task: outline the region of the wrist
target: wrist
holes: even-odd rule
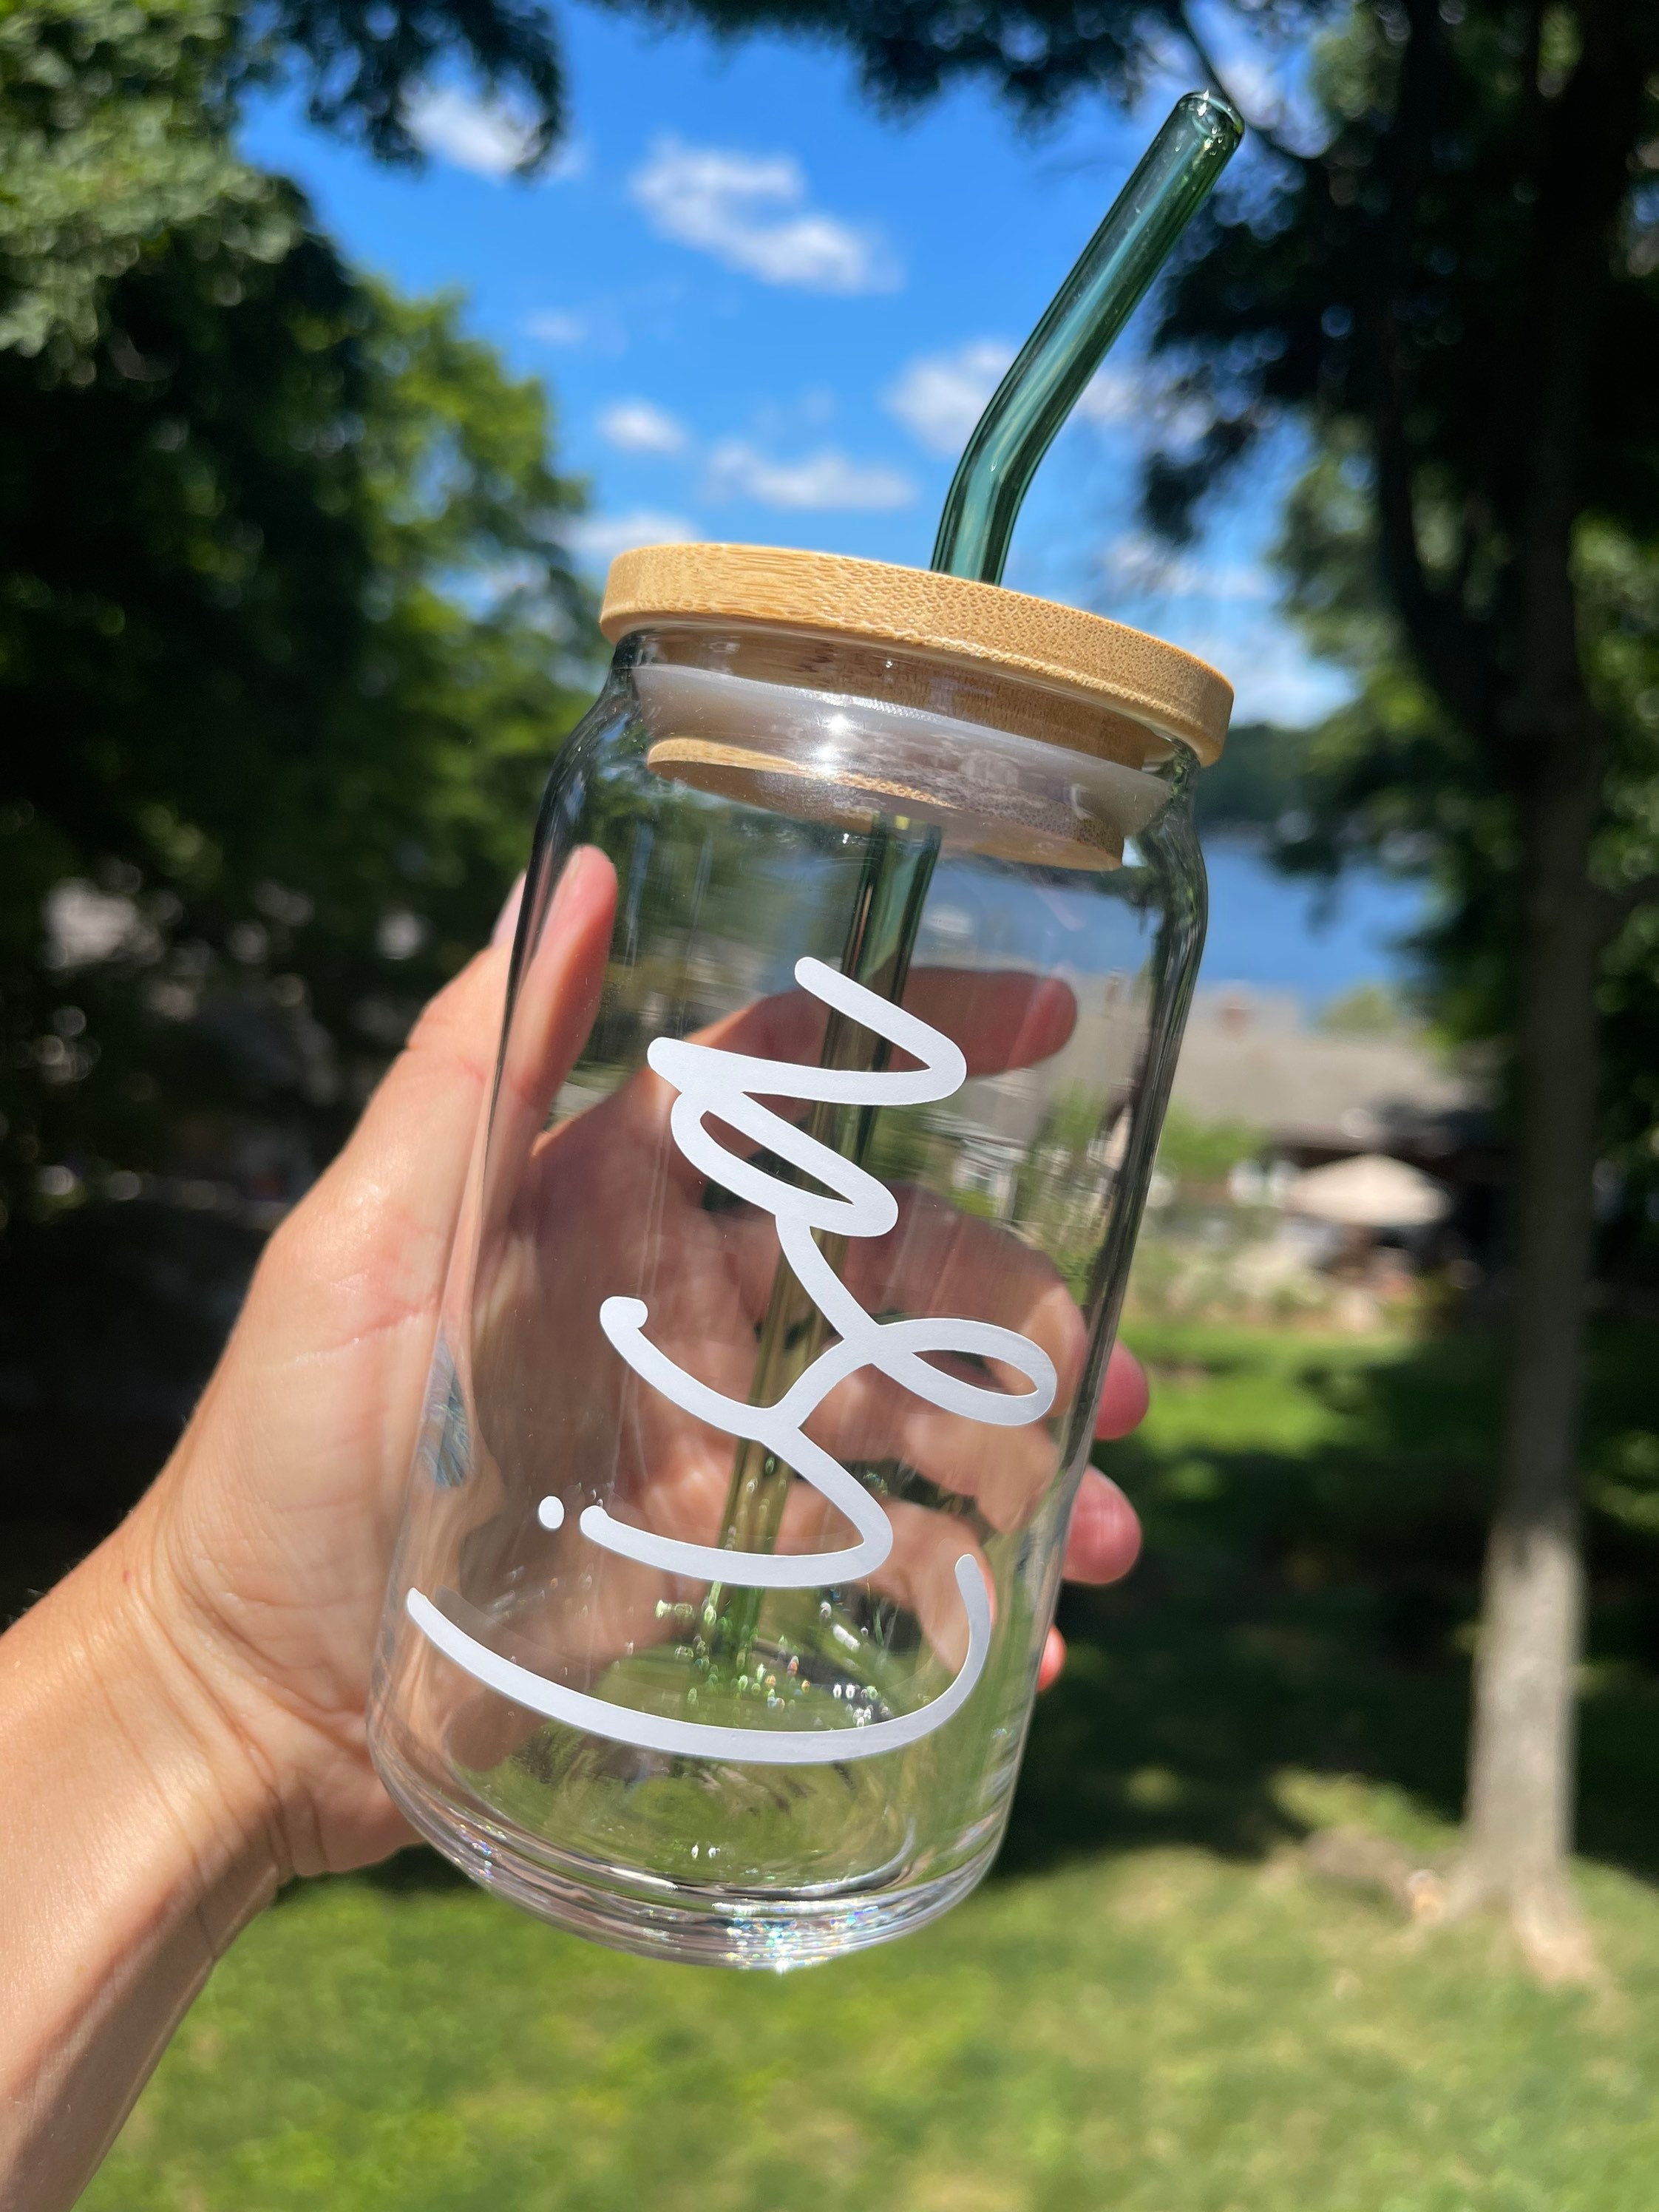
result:
[[[127,1748],[137,1776],[145,1774],[173,1812],[179,1835],[187,1839],[204,1911],[231,1870],[258,1868],[259,1887],[272,1891],[289,1876],[281,1774],[257,1731],[249,1727],[229,1671],[196,1634],[167,1568],[164,1547],[155,1540],[155,1493],[82,1565],[63,1589],[73,1603],[88,1677],[94,1682],[109,1725]]]
[[[51,1774],[53,1799],[74,1808],[76,1826],[89,1833],[108,1832],[117,1853],[108,1874],[140,1914],[169,1908],[195,1915],[218,1950],[286,1875],[272,1787],[167,1626],[138,1515],[134,1516],[76,1568],[0,1641],[0,1739],[11,1747],[14,1772]],[[27,1825],[33,1820],[27,1790],[11,1816]]]
[[[131,1633],[144,1644],[146,1669],[167,1709],[196,1747],[222,1800],[226,1837],[264,1844],[280,1878],[345,1870],[382,1859],[411,1838],[373,1768],[367,1747],[368,1674],[383,1571],[375,1562],[372,1599],[354,1583],[343,1597],[321,1574],[298,1596],[299,1575],[285,1564],[280,1515],[268,1523],[247,1514],[248,1471],[225,1463],[211,1423],[193,1431],[112,1544],[131,1597]]]
[[[8,1999],[0,2024],[0,2200],[46,2208],[71,2203],[112,2138],[177,2021],[231,1939],[274,1893],[280,1875],[268,1788],[155,1625],[142,1531],[128,1523],[0,1639],[0,1756],[12,1786],[0,1795],[0,1953],[7,1960]]]

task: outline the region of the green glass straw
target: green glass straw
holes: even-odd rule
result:
[[[1213,94],[1199,91],[1180,100],[997,389],[968,441],[946,497],[931,565],[934,571],[1000,584],[1015,522],[1029,484],[1048,447],[1242,138],[1243,126],[1231,107]],[[843,972],[895,1000],[901,997],[939,842],[939,830],[880,817],[872,823],[862,883],[842,959]],[[780,1261],[760,1338],[750,1403],[775,1403],[823,1347],[829,1328],[784,1262]],[[720,1539],[723,1547],[766,1553],[775,1547],[793,1471],[762,1444],[738,1444]],[[758,1622],[763,1591],[713,1585],[704,1606],[702,1648],[711,1660],[742,1675]],[[883,1066],[886,1048],[860,1027],[832,1018],[822,1056],[827,1066]],[[873,1115],[821,1107],[814,1109],[811,1133],[858,1158],[868,1142]]]
[[[933,571],[1000,584],[1015,522],[1033,476],[1059,429],[1241,141],[1243,125],[1229,104],[1207,91],[1182,96],[1064,282],[982,414],[964,449],[945,502],[931,564]]]

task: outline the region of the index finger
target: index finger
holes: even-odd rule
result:
[[[906,1009],[949,1037],[964,1053],[969,1079],[1036,1065],[1060,1050],[1071,1037],[1078,1018],[1076,996],[1066,982],[1019,970],[971,970],[938,968],[913,970],[902,1000]]]
[[[614,866],[592,846],[577,848],[567,859],[552,896],[527,942],[514,983],[492,1122],[490,1182],[498,1210],[510,1201],[534,1140],[544,1127],[554,1097],[581,1052],[597,1013],[616,904],[617,884]]]
[[[964,970],[939,968],[913,969],[901,1002],[906,1010],[939,1030],[963,1051],[969,1079],[1036,1064],[1062,1048],[1075,1029],[1076,997],[1066,983],[1021,970]],[[688,1040],[706,1047],[800,1065],[816,1065],[823,1048],[829,1012],[823,1002],[799,988],[763,998],[713,1023]]]

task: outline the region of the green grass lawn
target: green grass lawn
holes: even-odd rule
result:
[[[817,2211],[824,2206],[1211,2212],[1652,2212],[1659,2178],[1659,1759],[1651,1565],[1627,1499],[1593,1524],[1599,1583],[1586,1698],[1583,1886],[1609,1969],[1604,1989],[1546,1992],[1527,1980],[1502,1929],[1481,1924],[1425,1936],[1382,1899],[1316,1881],[1295,1848],[1310,1826],[1362,1820],[1427,1859],[1447,1847],[1458,1792],[1467,1647],[1493,1386],[1486,1350],[1474,1339],[1410,1347],[1143,1328],[1158,1388],[1146,1435],[1109,1457],[1148,1521],[1149,1561],[1123,1590],[1067,1600],[1074,1663],[1039,1717],[1003,1869],[967,1906],[903,1945],[781,1981],[619,1959],[536,1925],[413,1855],[379,1877],[301,1887],[243,1938],[189,2020],[87,2202],[100,2212],[461,2212]],[[1613,1334],[1597,1340],[1589,1466],[1641,1473],[1653,1340]]]

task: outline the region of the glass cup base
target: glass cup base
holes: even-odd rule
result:
[[[826,1961],[907,1935],[944,1914],[976,1887],[994,1859],[1000,1836],[994,1833],[967,1862],[923,1881],[902,1875],[825,1887],[822,1893],[773,1896],[673,1882],[553,1849],[456,1793],[435,1793],[431,1778],[409,1766],[383,1734],[372,1745],[374,1764],[389,1794],[420,1835],[476,1883],[539,1918],[618,1949],[659,1960],[781,1972]]]

